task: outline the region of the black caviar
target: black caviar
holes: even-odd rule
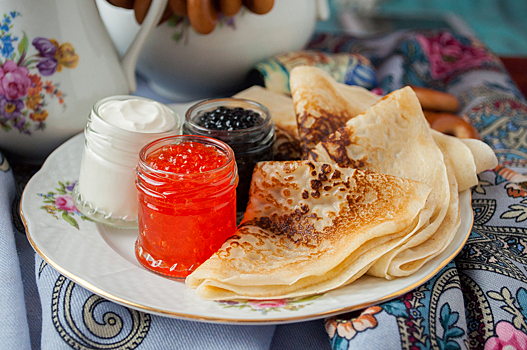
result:
[[[196,120],[196,124],[210,130],[221,130],[230,131],[250,128],[262,124],[264,120],[262,116],[258,113],[249,109],[238,107],[231,108],[223,106],[219,106],[213,110],[201,113]]]
[[[189,108],[185,115],[185,122],[182,129],[183,133],[211,137],[223,141],[234,150],[239,178],[236,194],[237,198],[237,210],[239,218],[245,210],[248,200],[252,174],[255,164],[261,161],[269,161],[273,159],[273,147],[275,140],[275,129],[270,113],[266,107],[254,101],[234,98],[208,99],[197,103]]]

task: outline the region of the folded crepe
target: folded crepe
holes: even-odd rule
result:
[[[365,273],[376,260],[405,241],[420,229],[420,214],[427,204],[431,193],[431,187],[421,182],[325,163],[306,161],[258,163],[254,171],[251,186],[249,203],[243,220],[234,235],[226,241],[219,251],[194,271],[186,280],[187,286],[197,289],[197,294],[204,299],[219,300],[242,298],[261,299],[295,297],[320,293],[342,286],[355,280]]]
[[[275,126],[276,139],[273,147],[274,155],[274,160],[291,160],[300,159],[300,141],[294,109],[291,98],[283,94],[271,91],[259,86],[253,86],[238,93],[233,97],[255,101],[267,107],[270,113]]]
[[[451,200],[457,204],[457,190],[452,192],[443,153],[434,140],[416,95],[411,88],[403,88],[386,96],[357,116],[348,120],[346,124],[317,144],[309,153],[309,160],[327,162],[350,167],[369,170],[422,182],[432,187],[432,191],[420,216],[420,220],[425,223],[404,243],[388,252],[373,264],[368,273],[373,275],[390,279],[394,277],[407,275],[415,271],[400,268],[424,257],[421,251],[415,257],[410,250],[430,239],[437,241],[447,241],[455,234],[456,220],[446,227],[442,224],[448,212]],[[434,251],[428,251],[430,257],[439,249],[434,245]],[[399,262],[395,265],[391,263],[395,258]],[[406,257],[400,262],[402,252]],[[293,94],[293,101],[297,104]]]
[[[377,95],[364,88],[356,86],[349,86],[338,82],[322,70],[315,67],[296,67],[291,74],[291,86],[295,88],[293,92],[293,100],[289,104],[295,102],[294,107],[298,120],[299,129],[303,131],[299,136],[304,152],[304,159],[308,159],[308,152],[316,145],[311,140],[317,140],[321,141],[341,127],[348,121],[334,116],[344,115],[355,116],[381,100],[382,96]],[[460,192],[478,184],[476,175],[485,170],[494,168],[497,164],[497,159],[492,149],[485,143],[479,140],[471,139],[459,139],[455,137],[443,134],[431,129],[432,135],[437,144],[441,143],[444,151],[450,154]],[[322,131],[301,126],[310,120],[310,125],[325,125]],[[307,107],[306,99],[317,100],[317,107]],[[333,92],[322,92],[322,86],[331,86]],[[286,106],[287,102],[282,100],[281,105]],[[337,109],[349,109],[347,113]],[[285,107],[289,112],[292,108]],[[293,116],[286,117],[291,120]],[[272,105],[272,100],[267,102]]]
[[[408,276],[414,273],[428,261],[434,258],[446,249],[453,239],[461,222],[460,215],[458,188],[452,163],[449,154],[445,152],[443,154],[447,173],[449,188],[449,201],[445,215],[442,220],[435,218],[431,218],[428,225],[417,231],[414,236],[404,243],[385,254],[372,265],[367,273],[374,276],[382,277],[389,279],[396,277]]]
[[[335,82],[314,68],[294,68],[301,78],[290,85],[303,91],[301,96],[317,103],[298,102],[293,89],[293,99],[279,98],[276,116],[290,124],[294,116],[305,125],[325,125],[322,131],[305,129],[294,136],[302,141],[307,162],[261,162],[255,169],[248,208],[243,221],[235,235],[225,242],[222,248],[187,278],[186,285],[197,289],[197,294],[208,300],[245,298],[262,299],[292,297],[321,293],[352,282],[366,273],[388,279],[413,273],[428,261],[442,252],[452,240],[460,223],[458,191],[477,184],[476,173],[495,167],[497,160],[490,147],[478,140],[460,140],[430,130],[413,90],[401,89],[382,99],[364,89],[345,86]],[[314,78],[323,85],[334,87],[330,94],[317,90],[314,83],[308,89],[300,80],[309,81]],[[241,96],[256,100],[263,88],[250,89],[252,95]],[[268,94],[262,103],[273,110],[274,99]],[[351,119],[333,117],[349,115]],[[340,178],[349,180],[337,181],[335,173]],[[338,108],[352,108],[350,112]]]
[[[475,139],[460,139],[470,150],[473,156],[473,160],[475,164],[476,168],[476,173],[478,174],[486,170],[493,169],[498,165],[498,160],[493,150],[485,143]]]
[[[460,139],[453,136],[446,135],[435,130],[431,130],[434,139],[444,154],[447,154],[458,186],[458,191],[460,192],[470,188],[478,184],[477,171],[474,154],[469,147]],[[481,141],[475,140],[476,142],[481,143]],[[491,148],[487,146],[489,150]]]
[[[304,120],[311,120],[312,126],[317,124],[316,119],[332,120],[324,124],[332,126],[324,131],[332,131],[312,148],[312,137],[308,136],[300,141],[308,151],[307,158],[316,161],[333,162],[343,166],[365,169],[424,182],[433,188],[427,205],[420,215],[420,219],[428,221],[409,238],[393,249],[387,252],[370,266],[368,274],[389,279],[412,274],[429,261],[445,250],[454,237],[460,224],[458,192],[468,189],[478,183],[477,173],[496,166],[497,160],[491,148],[480,140],[461,140],[430,129],[415,93],[408,88],[404,88],[382,98],[366,91],[354,95],[320,71],[309,67],[305,67],[292,72],[291,77],[297,84],[290,83],[302,91],[302,99],[319,100],[316,111],[305,107],[306,102],[298,100],[293,90],[293,100],[298,123]],[[373,105],[360,114],[348,120],[344,126],[337,128],[342,121],[332,116],[346,114],[334,108],[345,108],[342,91],[347,91],[347,103],[359,108],[364,108],[364,101],[374,101]],[[332,86],[341,93],[326,94],[321,102],[321,93],[315,86]],[[302,82],[316,78],[318,83],[309,85]]]
[[[306,66],[300,66],[294,68],[291,72],[290,85],[298,127],[298,131],[301,142],[303,160],[307,157],[308,151],[338,128],[373,104],[379,98],[375,95],[371,96],[370,92],[362,87],[346,85],[338,82],[327,72],[319,68]]]
[[[328,147],[320,152],[312,151],[310,159],[337,163],[341,165],[366,169],[425,182],[434,187],[433,194],[419,217],[421,229],[416,231],[397,247],[387,252],[370,268],[369,273],[381,277],[390,278],[412,274],[425,263],[443,251],[452,240],[460,223],[458,193],[477,184],[477,173],[496,166],[497,160],[489,146],[478,140],[462,140],[431,130],[421,112],[421,107],[416,97],[407,89],[400,90],[380,102],[381,98],[365,89],[338,83],[324,71],[313,67],[296,67],[291,74],[291,84],[294,104],[304,156],[309,158],[309,152],[315,147],[314,140],[323,140],[318,144]],[[367,149],[374,149],[376,158],[371,155],[369,163],[363,159],[366,153],[350,140],[361,134],[357,130],[365,131],[361,138],[373,140],[372,144],[361,145]],[[338,130],[344,126],[348,117],[357,119],[353,135],[345,128]],[[357,116],[358,112],[377,103],[378,105],[363,116]],[[284,98],[280,101],[284,111],[291,113]],[[346,146],[355,149],[347,154]],[[286,119],[292,120],[290,113]],[[375,118],[382,114],[385,118]]]

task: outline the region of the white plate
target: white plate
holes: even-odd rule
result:
[[[183,283],[163,278],[142,268],[136,260],[133,247],[138,230],[120,230],[82,220],[78,214],[70,215],[78,224],[78,230],[61,216],[62,212],[57,211],[53,217],[51,206],[46,210],[43,196],[59,186],[59,181],[63,183],[77,181],[83,149],[84,136],[79,134],[65,143],[52,153],[41,169],[27,184],[21,202],[21,211],[29,240],[35,250],[51,265],[68,278],[99,295],[127,307],[158,315],[209,322],[245,324],[276,324],[321,318],[361,308],[397,297],[417,287],[428,280],[457,255],[468,238],[473,222],[470,191],[460,193],[461,225],[453,241],[445,251],[411,276],[388,281],[383,279],[365,276],[347,286],[328,292],[316,298],[267,302],[246,301],[236,304],[221,302],[204,301]]]

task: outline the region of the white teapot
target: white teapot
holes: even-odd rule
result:
[[[149,33],[158,22],[166,6],[167,0],[153,0],[148,15],[124,57],[120,58],[99,15],[95,0],[0,0],[0,150],[15,161],[40,162],[55,148],[85,127],[88,116],[95,102],[107,96],[128,94],[136,90],[135,69],[138,55]]]
[[[318,20],[326,20],[329,16],[329,0],[276,0],[270,12],[264,15],[257,15],[243,8],[233,17],[220,16],[217,26],[210,34],[202,35],[195,31],[186,19],[175,16],[153,30],[138,59],[137,70],[156,94],[174,102],[184,102],[211,97],[232,95],[245,87],[245,79],[249,70],[258,62],[278,54],[303,49],[311,38]],[[97,0],[102,19],[118,49],[123,53],[137,27],[133,11],[115,7],[102,0]]]

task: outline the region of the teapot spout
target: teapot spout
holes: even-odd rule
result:
[[[135,72],[137,63],[138,57],[145,42],[151,32],[160,20],[167,5],[168,0],[153,0],[143,23],[140,29],[124,55],[122,59],[121,64],[128,86],[130,93],[134,92],[137,88],[137,84]]]

